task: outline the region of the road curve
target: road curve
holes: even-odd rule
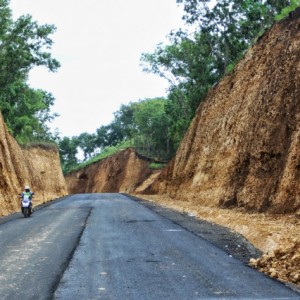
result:
[[[84,194],[72,196],[35,212],[31,218],[25,219],[19,214],[0,226],[0,299],[147,299],[300,299],[300,294],[254,270],[246,266],[240,261],[208,242],[143,205],[123,195],[117,194]]]

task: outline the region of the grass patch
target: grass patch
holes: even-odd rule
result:
[[[31,142],[24,144],[20,144],[20,147],[23,149],[40,148],[45,150],[54,151],[52,150],[58,151],[58,147],[56,143],[54,142],[40,142],[36,141],[38,142]]]
[[[293,12],[295,10],[299,7],[300,7],[300,0],[292,0],[290,5],[282,9],[281,13],[276,16],[275,15],[275,20],[278,21],[282,20],[283,19],[289,15],[289,13]]]
[[[149,168],[154,170],[159,169],[161,169],[165,167],[167,165],[163,163],[156,163],[154,162],[150,164],[149,167]]]

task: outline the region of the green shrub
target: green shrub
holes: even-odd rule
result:
[[[275,15],[275,20],[278,21],[279,21],[288,16],[290,12],[294,11],[296,8],[300,7],[300,0],[291,0],[291,4],[288,6],[282,9],[281,13],[276,16]]]
[[[156,163],[154,162],[150,164],[149,167],[151,169],[155,169],[153,170],[160,169],[161,169],[165,167],[167,165],[162,163]]]

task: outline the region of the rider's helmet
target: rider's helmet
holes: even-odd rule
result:
[[[30,188],[27,184],[25,187],[25,191],[28,192],[30,191]]]

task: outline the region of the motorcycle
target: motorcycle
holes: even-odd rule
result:
[[[25,218],[30,217],[30,216],[32,213],[32,200],[31,196],[25,195],[24,195],[21,201],[21,210]]]

